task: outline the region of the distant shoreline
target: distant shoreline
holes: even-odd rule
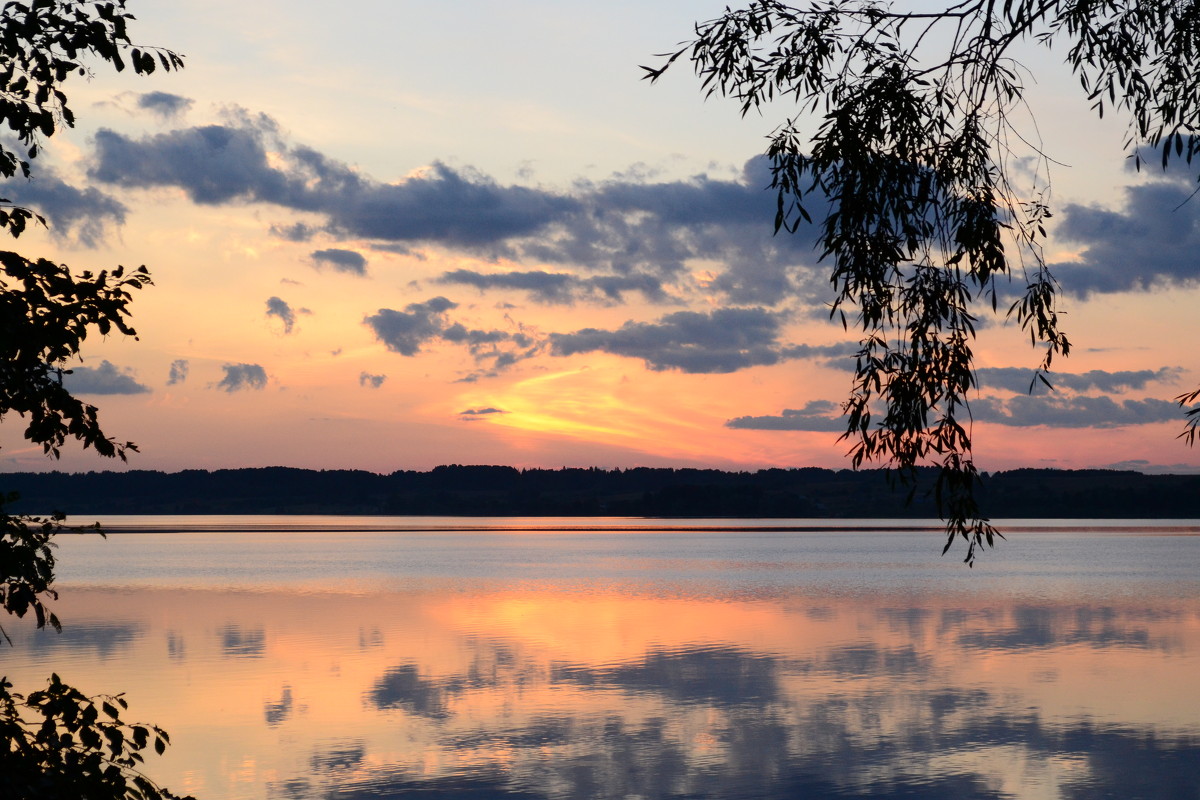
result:
[[[893,485],[883,470],[769,469],[752,472],[666,468],[521,470],[510,467],[449,465],[423,472],[401,471],[386,475],[352,470],[310,470],[280,467],[166,473],[153,471],[0,474],[0,492],[17,492],[21,499],[5,506],[10,513],[49,513],[59,509],[75,519],[95,515],[289,515],[516,517],[803,520],[874,519],[929,521],[940,517],[932,492],[936,470],[921,470],[915,491]],[[1200,519],[1200,475],[1147,475],[1125,471],[1023,469],[985,474],[976,492],[984,513],[994,519]]]

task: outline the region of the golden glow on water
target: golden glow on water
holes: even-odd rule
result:
[[[29,646],[5,657],[8,674],[27,690],[52,668],[87,690],[126,689],[136,716],[166,726],[176,744],[153,770],[168,786],[208,798],[259,798],[290,790],[315,798],[330,788],[393,789],[486,776],[542,797],[651,797],[738,787],[764,797],[784,790],[792,764],[822,771],[822,780],[842,789],[929,784],[966,774],[1008,797],[1057,798],[1098,769],[1088,753],[1038,742],[1078,731],[1141,732],[1164,741],[1195,741],[1200,703],[1200,604],[1194,599],[1146,598],[1095,606],[1072,601],[886,592],[864,597],[798,593],[764,599],[664,596],[613,591],[505,590],[322,594],[310,591],[76,588],[66,591],[57,609],[69,624],[63,637],[20,631]],[[849,752],[898,752],[846,763]]]

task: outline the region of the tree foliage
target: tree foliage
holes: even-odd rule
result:
[[[31,260],[13,252],[0,252],[0,420],[13,413],[27,420],[24,436],[54,458],[71,438],[105,456],[124,458],[136,446],[109,438],[100,426],[96,407],[74,398],[62,381],[90,333],[137,336],[127,319],[131,292],[151,282],[145,268],[78,272],[44,259]],[[161,754],[169,739],[159,728],[124,721],[125,700],[119,696],[89,697],[54,674],[45,689],[21,695],[5,677],[0,679],[0,792],[6,799],[63,797],[156,800],[177,797],[140,773],[144,750],[151,746]],[[71,75],[88,76],[90,63],[106,63],[121,71],[129,63],[137,74],[182,68],[182,57],[166,49],[136,47],[127,34],[130,16],[123,1],[27,0],[5,3],[0,14],[0,119],[16,138],[17,146],[0,140],[0,178],[31,177],[30,162],[39,155],[43,140],[76,121],[62,86]],[[55,598],[53,537],[61,530],[62,514],[44,518],[5,514],[4,503],[16,499],[8,494],[0,504],[0,602],[6,612],[21,618],[32,612],[37,628],[62,626],[46,602]],[[18,237],[31,221],[47,224],[42,216],[0,198],[0,227]]]
[[[844,407],[853,465],[879,461],[909,480],[920,463],[940,466],[935,492],[947,526],[947,550],[959,536],[967,541],[966,563],[998,535],[974,499],[978,476],[971,445],[970,393],[976,388],[972,347],[979,313],[1003,310],[1021,326],[1042,356],[1031,382],[1045,382],[1055,357],[1069,355],[1071,345],[1060,324],[1056,282],[1042,255],[1049,209],[1048,159],[1025,112],[1028,72],[1017,58],[1017,48],[1030,43],[1061,50],[1097,114],[1120,113],[1129,121],[1125,150],[1136,165],[1193,160],[1200,148],[1200,1],[1140,3],[1135,0],[969,0],[926,10],[871,0],[826,0],[796,6],[761,0],[696,25],[694,37],[644,76],[655,81],[681,57],[689,59],[705,93],[735,98],[743,115],[774,102],[790,103],[793,113],[773,132],[767,150],[778,200],[774,228],[793,232],[812,220],[804,202],[812,195],[829,204],[827,214],[816,223],[819,257],[830,265],[833,317],[862,331],[851,391]],[[1031,181],[1015,160],[1031,158],[1038,165]],[[1194,438],[1198,420],[1193,411],[1186,436]],[[1185,407],[1198,395],[1176,398]]]
[[[139,800],[168,800],[179,797],[159,787],[139,770],[144,761],[143,751],[151,747],[161,755],[169,741],[168,734],[155,726],[129,722],[121,717],[128,707],[123,696],[86,696],[77,689],[63,683],[57,674],[51,675],[47,688],[23,695],[12,691],[12,683],[0,677],[0,772],[4,779],[3,797],[22,798],[127,798]]]
[[[183,68],[182,57],[167,49],[134,45],[129,37],[128,23],[136,18],[125,9],[125,0],[26,0],[5,3],[0,14],[0,120],[11,130],[23,149],[23,153],[0,141],[0,177],[11,178],[19,172],[27,179],[31,174],[30,161],[38,156],[43,141],[63,126],[74,127],[75,117],[62,86],[71,75],[89,76],[89,63],[108,62],[119,72],[126,68],[126,58],[136,74],[151,75],[160,65],[164,72]],[[28,209],[10,206],[0,207],[0,225],[17,237],[33,218],[44,224],[45,220]]]
[[[81,346],[92,329],[101,336],[116,332],[136,338],[136,331],[128,324],[128,305],[133,291],[151,283],[144,266],[127,273],[123,267],[95,274],[86,271],[75,277],[67,267],[42,259],[33,262],[13,252],[0,252],[0,420],[13,411],[29,420],[24,436],[32,443],[41,445],[47,454],[57,457],[67,438],[77,438],[85,448],[92,447],[102,456],[126,459],[126,451],[137,449],[131,442],[121,444],[105,436],[98,423],[97,408],[74,397],[63,385],[63,375],[71,372],[63,366],[78,356]]]

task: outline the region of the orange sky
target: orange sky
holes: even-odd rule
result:
[[[81,128],[55,138],[37,167],[54,233],[32,232],[15,245],[21,252],[56,257],[78,268],[148,264],[156,281],[132,306],[141,341],[88,341],[76,391],[100,407],[108,433],[143,447],[131,466],[166,470],[273,465],[393,470],[462,462],[534,466],[845,466],[844,452],[828,422],[848,390],[845,350],[854,337],[822,319],[826,280],[806,240],[771,236],[771,202],[756,155],[785,108],[742,120],[727,102],[704,102],[684,69],[654,88],[638,80],[637,65],[687,34],[696,17],[719,11],[681,2],[593,7],[519,3],[506,14],[481,5],[451,26],[446,11],[360,1],[336,20],[315,3],[261,3],[226,17],[215,4],[188,1],[140,12],[145,37],[186,54],[185,71],[143,80],[102,73],[72,89]],[[1031,104],[1055,167],[1051,261],[1082,265],[1063,269],[1065,327],[1076,347],[1055,397],[1023,401],[1009,373],[984,373],[974,432],[982,468],[1134,466],[1157,471],[1192,471],[1200,456],[1174,439],[1183,422],[1169,400],[1197,384],[1193,230],[1200,231],[1197,204],[1174,208],[1193,178],[1135,175],[1123,168],[1119,125],[1097,124],[1048,55],[1030,54],[1040,82]],[[74,451],[56,465],[20,441],[20,420],[7,418],[0,432],[0,470],[122,468]],[[992,323],[977,344],[979,367],[1028,369],[1038,362],[1020,333]],[[451,67],[431,73],[424,66],[439,57]],[[337,61],[310,57],[316,42]],[[344,19],[375,18],[368,31]],[[1165,235],[1154,226],[1171,214]]]

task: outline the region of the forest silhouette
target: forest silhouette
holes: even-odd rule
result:
[[[5,483],[21,495],[13,510],[43,514],[68,506],[75,517],[105,514],[282,514],[703,517],[760,518],[937,518],[936,501],[928,492],[898,492],[884,470],[765,469],[752,472],[658,468],[602,469],[598,468],[518,469],[509,466],[445,465],[426,471],[397,471],[387,475],[355,470],[312,470],[282,467],[205,470],[8,474]],[[979,494],[995,518],[1200,518],[1200,475],[1147,475],[1131,471],[1019,469],[982,475]],[[936,476],[933,468],[926,470],[924,486],[932,486]]]

